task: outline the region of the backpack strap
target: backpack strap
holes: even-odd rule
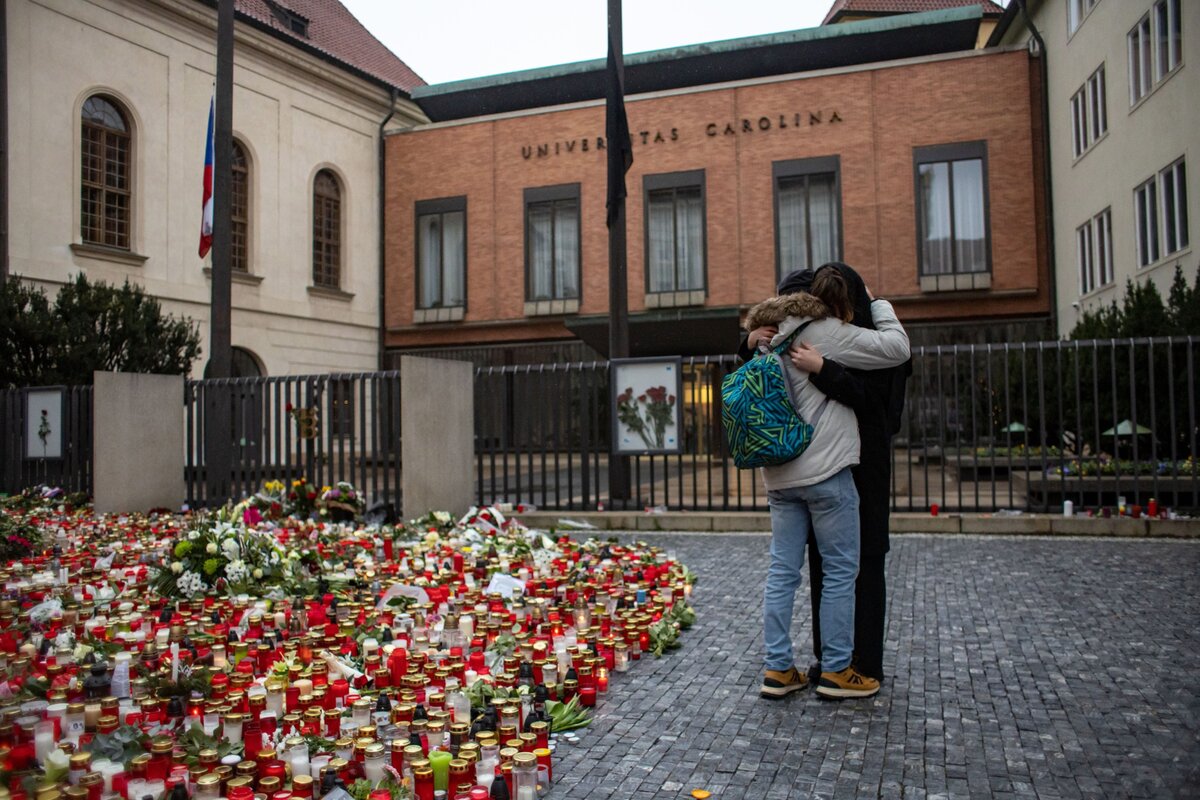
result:
[[[782,355],[791,345],[796,337],[809,325],[816,320],[810,319],[801,324],[791,333],[777,346],[769,350],[778,355]]]

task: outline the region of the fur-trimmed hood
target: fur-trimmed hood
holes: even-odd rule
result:
[[[813,295],[803,292],[768,298],[757,304],[748,312],[744,325],[745,330],[750,331],[762,326],[770,324],[777,325],[788,317],[820,319],[830,315],[828,307]]]

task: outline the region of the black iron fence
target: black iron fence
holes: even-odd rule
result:
[[[1200,402],[1197,385],[1200,338],[1174,338],[916,348],[902,428],[893,443],[891,494],[895,510],[925,511],[935,504],[945,511],[1059,511],[1067,500],[1080,509],[1156,503],[1167,508],[1200,509]],[[627,457],[626,483],[609,486],[610,404],[609,367],[604,361],[476,368],[476,496],[479,503],[509,502],[565,511],[604,508],[663,508],[705,511],[766,509],[765,494],[755,472],[736,470],[725,452],[719,409],[721,380],[738,366],[733,356],[683,358],[679,454]],[[348,479],[374,500],[400,501],[400,372],[189,381],[186,390],[186,473],[189,503],[210,503],[204,462],[205,408],[214,401],[230,403],[234,463],[230,482],[234,498],[253,493],[267,480],[307,480],[318,487]],[[91,388],[69,388],[64,439],[69,457],[52,461],[25,458],[21,391],[0,392],[0,423],[4,437],[0,458],[0,488],[12,492],[36,483],[55,483],[72,490],[91,490]]]
[[[27,418],[26,389],[0,389],[0,492],[16,493],[35,485],[59,486],[70,492],[92,492],[92,386],[87,386],[63,387],[60,425],[61,457],[47,458],[36,440],[29,446],[30,433]]]
[[[202,505],[224,502],[225,498],[209,498],[204,454],[206,409],[214,402],[230,404],[233,462],[229,482],[231,497],[238,498],[254,493],[269,479],[290,482],[302,479],[319,488],[342,480],[351,482],[374,500],[394,502],[400,497],[400,372],[387,372],[202,380],[188,380],[185,390],[187,502]]]

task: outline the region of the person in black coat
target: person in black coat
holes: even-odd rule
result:
[[[885,561],[889,546],[890,483],[891,471],[890,438],[899,430],[906,380],[912,365],[871,371],[848,369],[799,344],[792,352],[793,364],[810,372],[810,381],[827,396],[852,408],[858,419],[861,443],[860,464],[851,470],[860,498],[861,545],[859,574],[856,583],[855,635],[854,666],[862,674],[882,681],[886,602]],[[874,329],[870,309],[871,298],[860,276],[849,266],[837,261],[821,266],[839,270],[850,285],[854,300],[854,325]],[[816,662],[813,667],[819,672],[820,652],[819,608],[822,583],[821,558],[810,536],[808,554],[813,622],[813,650]],[[808,269],[787,274],[778,286],[778,295],[807,290],[815,273]],[[774,331],[759,329],[750,332],[738,348],[743,361],[750,359],[760,338],[769,341]]]

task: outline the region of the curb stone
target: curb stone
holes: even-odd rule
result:
[[[1050,514],[1029,514],[1009,515],[946,513],[935,517],[924,513],[898,512],[891,515],[891,533],[962,534],[1052,536],[1081,536],[1151,538],[1200,539],[1200,519],[1154,520],[1119,517],[1114,518],[1066,517]],[[731,512],[727,511],[706,512],[676,511],[641,513],[629,511],[534,511],[514,513],[522,522],[531,527],[587,531],[560,524],[564,519],[585,523],[600,531],[764,532],[770,531],[770,514],[764,511]]]

